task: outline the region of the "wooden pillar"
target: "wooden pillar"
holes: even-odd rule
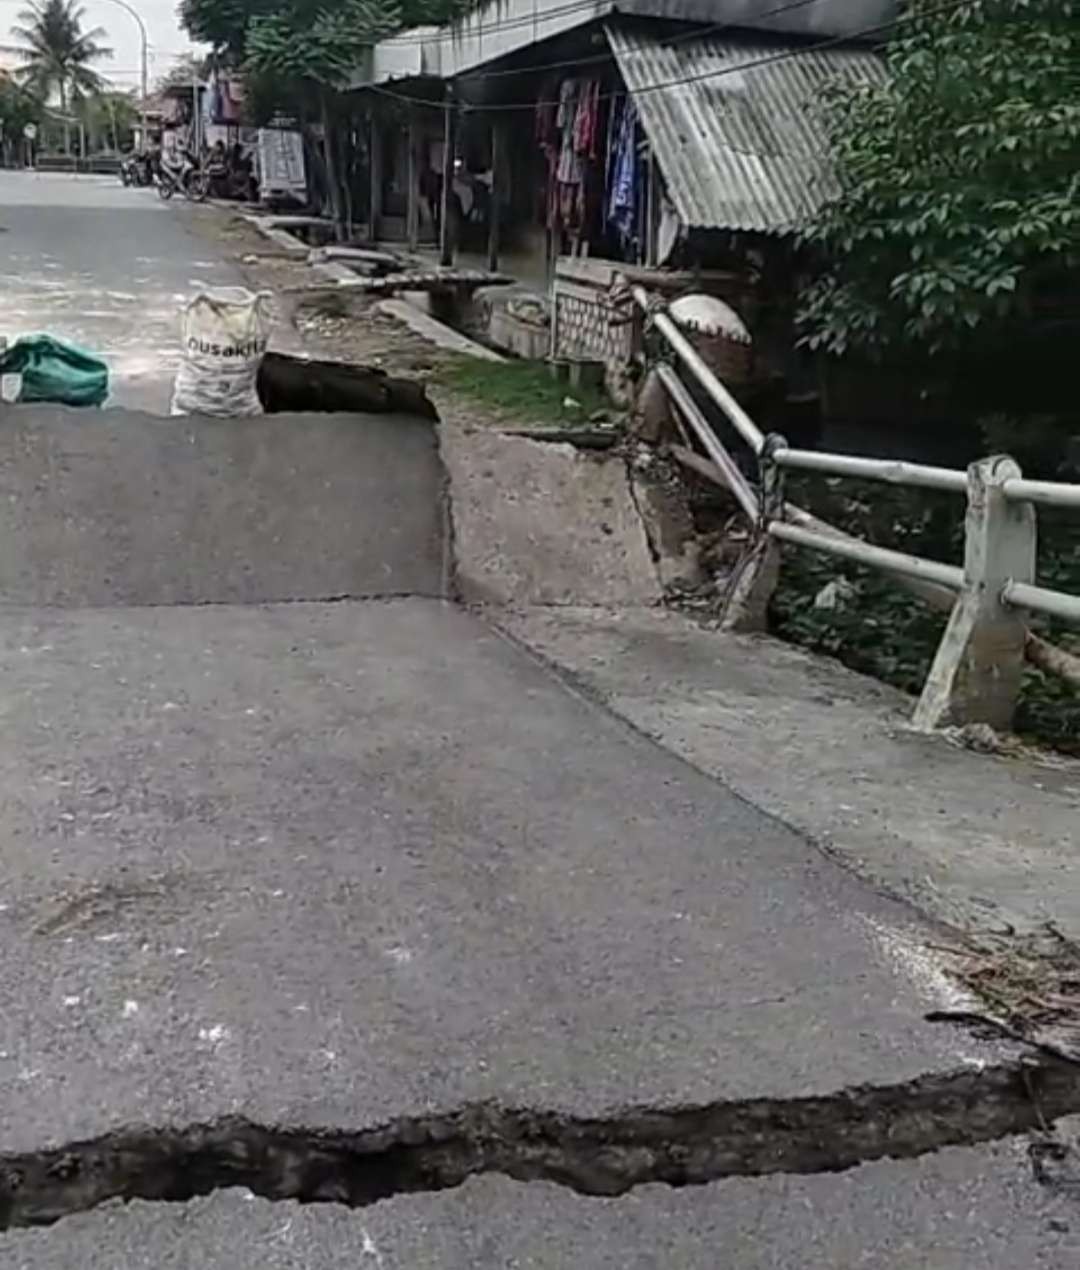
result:
[[[503,192],[503,172],[505,163],[504,150],[504,123],[500,116],[495,116],[491,128],[491,191],[489,203],[489,219],[487,265],[489,271],[494,272],[498,270],[500,239],[500,205]]]
[[[374,245],[378,240],[382,213],[383,193],[383,139],[376,115],[373,112],[369,118],[369,178],[370,182],[369,205],[369,240]]]
[[[407,170],[406,224],[407,244],[411,252],[418,248],[419,238],[420,210],[419,205],[419,125],[416,107],[410,103],[408,111]]]
[[[452,266],[454,257],[454,227],[450,224],[451,192],[453,187],[456,135],[456,105],[452,88],[448,88],[444,109],[444,140],[440,218],[440,264],[444,266]]]
[[[646,151],[646,204],[644,262],[648,267],[656,267],[658,252],[658,233],[660,209],[659,190],[659,176],[651,143]]]

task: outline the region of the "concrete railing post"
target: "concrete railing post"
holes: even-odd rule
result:
[[[780,545],[769,533],[770,522],[784,520],[784,471],[775,461],[776,451],[787,447],[786,439],[776,434],[766,436],[758,458],[760,493],[760,515],[753,539],[736,568],[727,593],[720,625],[722,630],[747,633],[766,630],[768,605],[778,581],[780,562]]]
[[[963,591],[959,594],[915,712],[914,725],[924,731],[946,724],[986,723],[998,730],[1010,729],[1023,674],[1026,628],[1023,613],[1001,602],[1002,589],[1007,581],[1030,582],[1035,579],[1036,517],[1031,503],[1008,501],[1002,488],[1004,481],[1021,476],[1020,467],[1009,457],[997,455],[969,466]]]

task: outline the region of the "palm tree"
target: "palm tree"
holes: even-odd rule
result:
[[[11,33],[21,41],[15,50],[22,58],[22,65],[15,71],[19,80],[44,102],[56,93],[61,113],[66,117],[69,109],[87,97],[100,94],[105,87],[105,81],[92,64],[112,56],[112,51],[98,43],[107,33],[99,27],[85,32],[81,27],[86,10],[75,0],[29,0],[28,6],[20,12]],[[65,149],[68,134],[65,121]]]

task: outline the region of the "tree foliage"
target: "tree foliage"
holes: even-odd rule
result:
[[[179,14],[181,23],[193,40],[209,45],[232,66],[238,66],[244,58],[249,24],[253,18],[273,13],[284,7],[281,0],[181,0]]]
[[[307,82],[333,90],[344,83],[373,43],[397,28],[400,11],[375,0],[342,0],[333,7],[325,7],[321,0],[289,0],[274,11],[253,16],[248,26],[245,45],[246,65],[255,75]]]
[[[24,127],[29,123],[39,124],[43,113],[41,103],[26,89],[0,70],[0,153],[8,152],[21,143]]]
[[[123,149],[133,143],[135,126],[139,123],[140,113],[134,94],[121,91],[109,91],[84,99],[78,106],[78,114],[86,129],[91,150],[100,149]]]
[[[339,235],[344,235],[352,218],[350,179],[348,128],[341,128],[349,107],[341,93],[375,41],[415,23],[445,21],[470,11],[478,0],[180,0],[180,21],[194,40],[211,44],[220,64],[244,70],[249,116],[261,123],[278,110],[297,117],[309,136],[310,152],[323,172]]]
[[[476,6],[476,0],[406,0],[389,4],[376,0],[364,5],[348,0],[341,6],[329,0],[314,3],[310,0],[180,0],[181,23],[194,40],[208,44],[232,66],[240,66],[249,52],[248,38],[253,26],[261,20],[271,19],[264,38],[278,44],[280,36],[288,29],[298,32],[302,43],[323,44],[327,36],[335,32],[344,34],[347,45],[356,46],[358,32],[371,31],[376,39],[397,29],[421,23],[449,21]]]
[[[887,76],[881,83],[839,90],[825,107],[841,191],[804,236],[825,262],[825,270],[804,296],[801,317],[808,345],[839,355],[850,349],[881,354],[914,347],[933,353],[998,347],[1060,314],[1080,275],[1080,4],[1073,0],[975,0],[947,9],[931,0],[915,0],[914,19],[886,52]]]
[[[154,86],[154,91],[159,94],[176,89],[191,89],[193,81],[201,81],[207,72],[206,59],[192,53],[185,53],[178,56],[168,70],[158,78]]]
[[[106,33],[102,28],[83,30],[85,10],[76,0],[29,0],[27,7],[20,12],[12,33],[19,41],[18,53],[22,56],[22,64],[16,72],[18,80],[44,102],[55,92],[62,110],[104,90],[105,83],[93,64],[112,56],[112,51],[99,43]]]

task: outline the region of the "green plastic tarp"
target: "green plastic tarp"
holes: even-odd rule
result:
[[[77,406],[100,406],[106,400],[109,390],[107,365],[100,357],[76,345],[47,334],[35,334],[20,337],[0,353],[0,374],[21,375],[21,387],[17,401],[22,402],[47,402]]]

